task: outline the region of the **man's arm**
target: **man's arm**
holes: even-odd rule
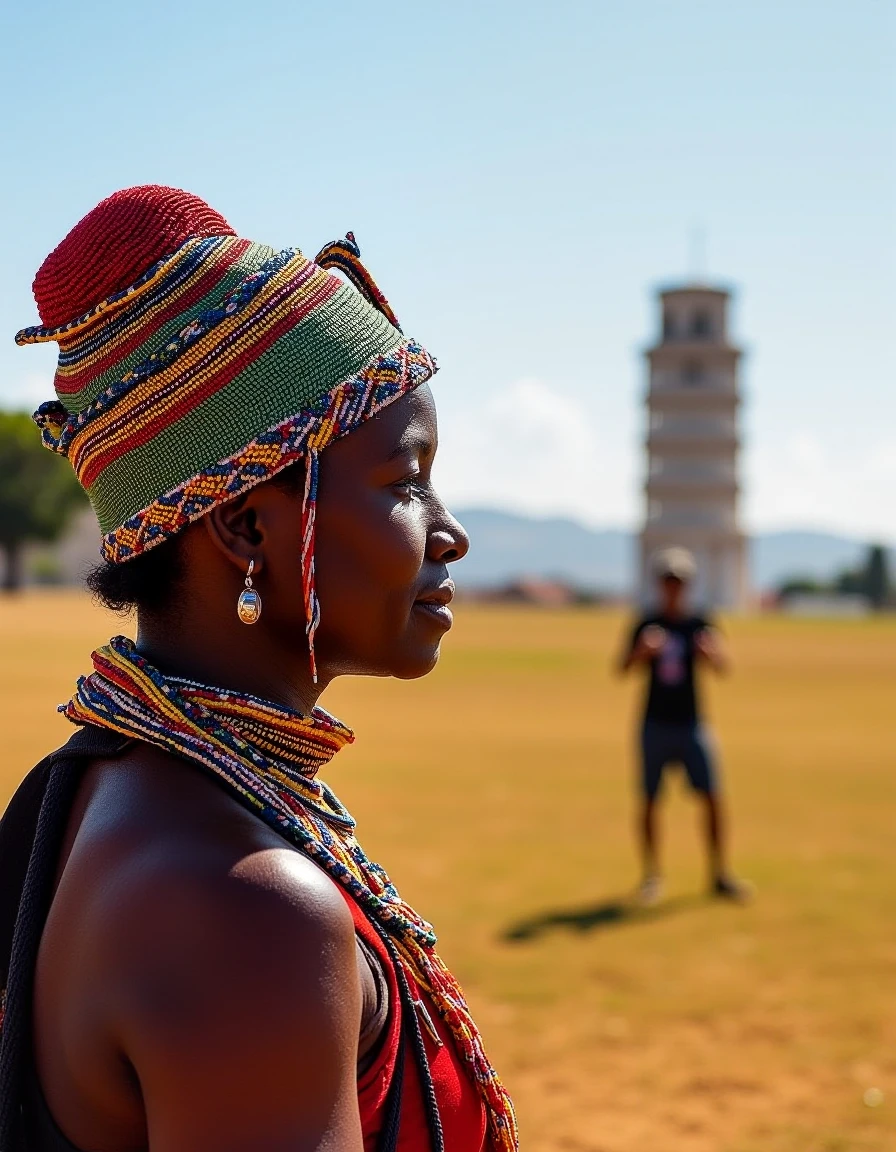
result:
[[[354,928],[349,908],[333,883],[307,860],[288,850],[270,849],[245,858],[227,876],[188,878],[169,897],[171,906],[147,917],[149,931],[137,933],[131,965],[138,973],[122,1018],[122,1050],[139,1078],[146,1113],[149,1150],[161,1152],[363,1152],[357,1097],[357,1050],[362,1008]]]
[[[723,635],[713,625],[706,624],[694,635],[694,644],[695,654],[709,665],[718,673],[727,673],[730,669],[730,659],[727,646]]]
[[[635,630],[631,640],[618,663],[618,669],[620,673],[624,673],[637,664],[643,664],[650,663],[661,651],[665,642],[666,636],[664,629],[657,624],[640,624]]]

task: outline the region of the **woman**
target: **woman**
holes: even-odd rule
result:
[[[147,186],[116,193],[84,218],[43,264],[34,283],[42,325],[18,334],[18,343],[58,340],[57,398],[35,414],[47,446],[68,456],[93,503],[103,532],[104,561],[88,583],[107,606],[137,609],[137,645],[119,637],[93,655],[93,667],[63,711],[81,730],[33,772],[10,806],[0,836],[5,906],[0,904],[0,962],[8,993],[0,1053],[0,1152],[21,1148],[43,1152],[272,1152],[516,1148],[513,1107],[488,1061],[459,988],[434,951],[435,937],[354,839],[352,819],[315,773],[353,734],[316,705],[325,686],[341,673],[418,677],[432,670],[451,620],[449,564],[464,555],[469,543],[430,485],[438,431],[428,381],[436,366],[423,348],[407,337],[361,263],[353,237],[326,247],[315,261],[243,240],[204,201],[176,190]]]

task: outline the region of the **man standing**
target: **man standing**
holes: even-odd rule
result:
[[[689,613],[687,602],[689,588],[696,571],[693,555],[683,548],[670,548],[656,556],[655,567],[659,598],[658,611],[642,618],[637,624],[620,665],[623,672],[637,665],[649,668],[649,684],[641,734],[642,802],[637,825],[643,862],[643,878],[638,894],[645,905],[657,902],[663,893],[658,861],[656,805],[664,771],[669,764],[680,763],[703,806],[705,835],[710,867],[710,892],[719,897],[744,901],[749,895],[749,887],[729,874],[726,857],[726,836],[712,744],[701,719],[695,680],[696,664],[706,663],[719,673],[727,670],[728,662],[721,636],[706,617]]]

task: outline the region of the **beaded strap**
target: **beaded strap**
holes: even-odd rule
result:
[[[360,260],[360,250],[353,232],[348,231],[344,240],[333,241],[324,246],[315,258],[315,262],[319,267],[327,269],[334,268],[342,272],[363,296],[380,311],[399,332],[402,330],[397,318],[388,301],[367,269]]]

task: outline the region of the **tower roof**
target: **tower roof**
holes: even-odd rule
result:
[[[707,296],[729,298],[735,293],[732,287],[717,284],[713,285],[697,281],[692,281],[687,283],[668,283],[657,288],[657,293],[661,299],[676,296]]]

